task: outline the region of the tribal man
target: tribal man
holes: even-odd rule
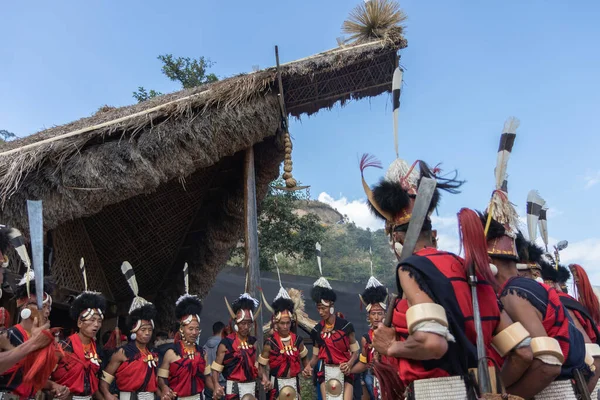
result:
[[[351,374],[351,369],[358,357],[359,345],[356,340],[353,324],[335,314],[334,306],[337,296],[327,280],[321,276],[313,285],[311,296],[316,305],[321,321],[311,330],[311,337],[313,341],[313,356],[310,364],[305,367],[304,376],[310,376],[314,367],[319,363],[317,378],[323,399],[330,399],[351,400],[353,396],[354,375]]]
[[[52,298],[50,294],[53,290],[53,283],[44,277],[44,297],[42,310],[38,311],[36,303],[37,303],[35,277],[33,270],[30,270],[18,283],[15,292],[15,296],[21,322],[8,329],[6,332],[7,341],[2,341],[2,351],[8,351],[21,345],[28,343],[37,327],[41,325],[48,325],[52,302]],[[11,393],[22,398],[32,398],[35,394],[34,386],[29,383],[23,381],[27,371],[23,368],[23,361],[14,365],[3,373],[0,377],[0,392]],[[55,396],[68,393],[65,387],[49,381],[44,388],[51,390]],[[27,292],[27,285],[29,285],[29,296]]]
[[[166,349],[158,374],[160,387],[162,394],[161,400],[167,400],[176,398],[188,400],[203,400],[205,386],[212,390],[213,384],[210,375],[210,368],[207,363],[207,356],[203,348],[196,343],[200,333],[200,316],[203,306],[201,300],[195,295],[189,295],[189,272],[187,262],[184,267],[184,273],[185,293],[176,302],[175,315],[179,323],[179,331],[176,333],[174,343],[165,345]]]
[[[292,331],[296,322],[294,310],[295,306],[288,293],[282,286],[279,291],[270,307],[272,312],[273,334],[265,340],[262,354],[258,356],[259,373],[262,378],[262,383],[267,391],[267,400],[276,400],[282,397],[291,400],[300,398],[299,393],[300,386],[299,375],[308,364],[307,354],[308,350],[305,346],[301,337]],[[264,298],[263,293],[263,304],[268,304]]]
[[[555,268],[555,262],[549,258],[540,260],[542,271],[542,275],[545,284],[553,288],[557,291],[561,302],[570,316],[572,321],[584,338],[586,350],[586,363],[595,374],[588,380],[588,388],[591,393],[597,385],[598,379],[600,376],[600,348],[599,343],[600,333],[589,312],[585,307],[562,289],[570,278],[570,274],[569,269],[559,264],[558,268]],[[595,395],[597,398],[597,389]]]
[[[71,318],[77,322],[78,331],[60,343],[64,355],[59,362],[57,367],[51,376],[51,380],[58,384],[66,386],[71,394],[73,400],[89,400],[98,390],[99,382],[98,378],[102,362],[98,354],[96,346],[96,336],[101,328],[106,307],[106,299],[99,293],[86,290],[74,299],[70,309]]]
[[[359,295],[362,305],[366,308],[367,314],[367,318],[370,328],[368,332],[364,334],[361,340],[361,353],[359,356],[359,363],[356,363],[352,369],[352,374],[359,374],[367,371],[367,376],[364,380],[371,399],[380,398],[379,393],[378,386],[373,375],[372,369],[376,353],[373,347],[373,337],[374,331],[383,321],[386,314],[388,293],[386,288],[372,275],[368,281],[365,290]]]
[[[404,298],[395,305],[393,320],[394,329],[380,325],[374,332],[373,346],[379,354],[398,359],[398,371],[408,399],[464,399],[475,394],[470,384],[469,370],[477,367],[476,333],[474,322],[468,266],[475,262],[478,295],[486,354],[494,358],[492,343],[500,345],[511,360],[511,368],[503,368],[502,376],[509,387],[527,366],[527,348],[522,346],[528,336],[526,332],[508,344],[500,334],[512,325],[510,319],[500,312],[492,285],[493,275],[488,265],[483,233],[476,215],[470,210],[462,210],[459,216],[463,244],[467,257],[466,261],[453,254],[437,250],[436,233],[432,228],[430,216],[437,206],[439,199],[439,188],[455,194],[461,185],[461,180],[440,178],[423,162],[418,162],[420,172],[401,159],[395,159],[383,179],[372,191],[363,179],[363,185],[372,211],[386,222],[386,229],[390,234],[393,248],[399,258],[418,193],[418,186],[422,177],[437,179],[438,184],[412,255],[399,264],[397,270],[398,293]],[[389,381],[381,380],[382,398],[397,396],[404,388],[392,388]],[[381,167],[379,163],[363,156],[361,171],[370,166]],[[476,238],[477,227],[481,236]],[[396,339],[397,332],[402,340]]]
[[[100,389],[105,400],[117,400],[116,396],[112,395],[110,391],[110,386],[115,380],[120,400],[154,400],[155,393],[158,394],[157,370],[158,355],[150,350],[149,346],[154,330],[154,319],[156,315],[156,307],[138,295],[137,281],[130,264],[126,262],[121,267],[134,294],[134,299],[129,311],[129,323],[132,340],[122,347],[115,351],[103,372],[100,384]]]
[[[257,357],[256,338],[250,335],[251,328],[255,321],[258,306],[259,302],[248,294],[244,293],[230,305],[225,298],[232,321],[234,332],[223,339],[218,347],[216,358],[211,366],[213,382],[218,382],[220,372],[226,380],[226,388],[215,384],[214,398],[222,398],[224,394],[227,400],[240,400],[246,395],[256,396],[256,380],[258,376],[258,371],[256,367]]]

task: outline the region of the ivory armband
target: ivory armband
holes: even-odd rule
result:
[[[359,356],[359,362],[364,363],[362,364],[367,364],[367,357],[365,356],[361,353]]]
[[[556,339],[549,337],[537,337],[531,339],[531,346],[534,357],[545,356],[551,356],[556,358],[561,364],[564,363],[564,356],[560,347],[559,343]]]
[[[169,371],[167,369],[159,368],[158,371],[157,375],[158,377],[168,379],[169,375]]]
[[[445,327],[448,327],[446,313],[443,307],[434,303],[424,303],[411,306],[406,313],[406,318],[409,334],[413,334],[415,328],[419,323],[433,321],[438,323]]]
[[[269,364],[269,360],[266,358],[262,357],[262,355],[259,355],[258,358],[258,363],[264,366],[267,366]]]
[[[109,384],[109,385],[114,381],[115,377],[112,375],[103,370],[101,380],[102,380]]]
[[[210,375],[212,371],[211,366],[207,365],[205,368],[204,373],[205,376]]]
[[[586,353],[590,355],[592,357],[600,357],[600,347],[598,344],[594,343],[586,343]]]
[[[524,340],[530,336],[529,333],[523,326],[520,322],[515,322],[505,329],[496,335],[492,340],[492,344],[496,350],[497,350],[501,357],[504,357],[512,350]]]
[[[308,350],[305,346],[301,352],[300,351],[300,356],[301,358],[305,358],[306,357],[308,353]]]
[[[223,365],[216,363],[216,361],[213,361],[212,365],[211,363],[211,369],[214,371],[221,373],[223,371],[224,367]]]
[[[319,352],[319,348],[317,346],[313,346],[313,356],[318,356]]]
[[[354,341],[356,342],[351,343],[349,347],[349,348],[352,353],[357,352],[360,348],[358,342]]]

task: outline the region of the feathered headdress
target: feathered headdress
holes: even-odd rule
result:
[[[557,283],[558,283],[562,286],[566,287],[566,282],[571,278],[571,274],[568,268],[563,265],[559,265],[557,272]]]
[[[235,300],[230,304],[225,296],[225,301],[231,317],[236,323],[239,323],[245,319],[248,314],[249,314],[251,320],[254,322],[260,312],[260,307],[259,309],[260,302],[247,293],[243,293]],[[239,317],[237,317],[237,313],[241,313]]]
[[[552,258],[546,257],[544,256],[540,258],[539,263],[541,268],[541,272],[542,278],[546,283],[551,284],[558,282],[558,271]]]
[[[189,271],[188,264],[185,262],[183,271],[184,275],[184,283],[185,293],[181,296],[180,296],[176,302],[176,310],[175,308],[176,317],[181,325],[188,325],[196,318],[197,322],[200,323],[200,316],[203,306],[199,296],[189,294]]]
[[[14,292],[14,296],[16,299],[17,307],[19,308],[35,300],[36,293],[35,276],[33,269],[30,269],[21,279],[18,283]],[[54,281],[48,277],[44,277],[44,295],[43,304],[52,304],[52,299],[51,294],[53,293],[55,286]],[[28,292],[27,285],[29,285],[29,294]]]
[[[121,270],[126,280],[134,295],[134,298],[130,307],[129,314],[133,311],[149,303],[148,301],[143,298],[139,296],[139,289],[135,273],[132,266],[128,261],[124,261],[121,266]]]
[[[3,225],[0,225],[0,232],[5,233],[9,243],[15,250],[19,256],[23,263],[26,269],[29,270],[31,265],[30,258],[26,247],[24,238],[21,233],[18,229]],[[2,259],[3,267],[8,267],[8,258],[4,257],[8,247],[2,250],[3,255]],[[7,239],[3,239],[4,241]]]
[[[106,301],[104,297],[101,293],[88,290],[88,283],[84,258],[80,258],[80,268],[82,275],[84,286],[84,291],[76,297],[71,306],[70,312],[71,314],[71,318],[75,320],[80,319],[86,320],[91,319],[93,315],[98,314],[103,320],[106,307]]]
[[[372,190],[364,179],[364,170],[369,167],[382,168],[381,163],[372,156],[366,154],[361,157],[360,166],[363,188],[367,196],[369,207],[374,215],[381,219],[385,220],[390,230],[406,230],[411,217],[420,181],[423,177],[435,179],[437,184],[429,209],[430,216],[437,207],[440,199],[440,189],[453,194],[459,193],[459,188],[464,182],[456,179],[457,175],[456,170],[452,178],[442,178],[439,174],[439,169],[435,168],[431,170],[425,162],[417,161],[411,165],[399,158],[395,159],[386,172],[385,176]],[[431,229],[431,223],[428,217],[424,224],[423,230]]]
[[[323,276],[322,271],[322,266],[321,245],[317,242],[315,246],[316,250],[317,261],[319,269],[320,275],[319,279],[315,281],[311,290],[311,298],[315,303],[324,305],[329,306],[336,301],[337,297],[336,293],[333,290],[327,279]]]
[[[368,281],[364,291],[359,296],[362,304],[366,309],[368,313],[374,304],[378,304],[383,310],[387,310],[387,304],[388,292],[384,285],[380,282],[373,276],[371,276]]]
[[[268,302],[265,297],[263,292],[261,289],[261,294],[263,301],[265,305],[269,310],[273,314],[275,321],[279,321],[281,317],[287,314],[291,319],[294,319],[294,311],[295,305],[286,289],[283,286],[281,281],[280,272],[278,266],[277,258],[275,255],[275,261],[278,277],[280,288],[278,293],[274,299],[273,303],[269,306]]]
[[[540,218],[540,215],[545,204],[545,200],[541,197],[537,191],[531,190],[528,194],[526,206],[527,218],[527,223],[529,238],[530,242],[535,242],[537,238],[538,223]]]
[[[493,257],[506,258],[514,260],[518,260],[518,255],[516,250],[515,241],[518,224],[518,214],[512,203],[509,201],[507,191],[507,168],[508,162],[514,143],[519,122],[517,118],[509,118],[505,123],[499,146],[495,171],[495,189],[492,194],[490,202],[487,211],[487,219],[485,223],[485,232],[488,239],[488,254]],[[505,229],[504,235],[491,240],[487,235],[493,219],[503,225]]]
[[[547,252],[548,250],[548,239],[549,241],[548,235],[547,216],[547,212],[548,208],[545,204],[540,212],[539,221],[538,221],[540,233],[546,249]]]
[[[92,292],[84,292],[76,297],[70,307],[70,315],[73,320],[83,319],[84,320],[90,319],[93,315],[97,314],[103,319],[106,308],[106,300],[101,294]]]

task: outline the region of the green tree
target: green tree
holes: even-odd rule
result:
[[[322,225],[318,216],[311,214],[300,216],[295,212],[298,201],[309,200],[306,195],[299,191],[291,192],[281,191],[273,187],[284,185],[283,181],[277,180],[270,186],[269,191],[260,206],[258,220],[258,234],[260,266],[261,270],[273,270],[275,266],[275,256],[277,255],[280,263],[295,262],[313,259],[315,254],[315,243],[323,241],[327,228]],[[238,246],[231,256],[230,264],[242,265],[244,257],[244,246]]]
[[[158,58],[163,64],[161,71],[165,75],[171,80],[180,82],[183,88],[191,88],[219,80],[214,73],[208,73],[208,69],[212,67],[214,63],[202,56],[197,59],[193,59],[189,57],[180,57],[174,58],[172,54],[158,55]],[[158,91],[152,90],[147,91],[144,87],[140,86],[137,91],[133,92],[133,96],[139,103],[162,94]]]
[[[0,129],[0,143],[5,141],[15,139],[17,136],[13,133],[9,131],[2,129]]]

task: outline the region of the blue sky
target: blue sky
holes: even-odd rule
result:
[[[510,197],[523,213],[526,193],[537,188],[553,210],[549,223],[550,236],[572,242],[564,257],[600,271],[600,215],[597,200],[600,190],[600,166],[597,161],[600,125],[600,53],[597,49],[600,36],[600,3],[593,1],[568,2],[556,0],[494,1],[407,0],[400,3],[408,16],[406,35],[410,46],[401,52],[405,80],[400,117],[400,153],[406,160],[423,159],[434,165],[440,161],[447,170],[456,168],[467,182],[461,195],[446,195],[439,210],[439,221],[450,248],[455,244],[454,216],[460,207],[484,208],[491,194],[497,144],[505,118],[514,114],[522,121],[509,167]],[[339,0],[198,2],[123,1],[84,2],[67,0],[58,2],[4,2],[0,16],[0,128],[24,135],[93,114],[101,105],[122,106],[135,102],[130,93],[140,85],[165,92],[179,89],[161,74],[157,54],[172,53],[177,56],[207,56],[217,63],[212,70],[221,78],[274,64],[273,46],[279,45],[283,63],[335,47],[343,20],[358,1]],[[384,95],[293,122],[295,176],[310,186],[313,198],[321,195],[364,225],[373,225],[360,201],[364,199],[356,160],[364,152],[373,153],[387,166],[394,158],[390,96]],[[372,170],[367,179],[374,184],[381,174]]]

